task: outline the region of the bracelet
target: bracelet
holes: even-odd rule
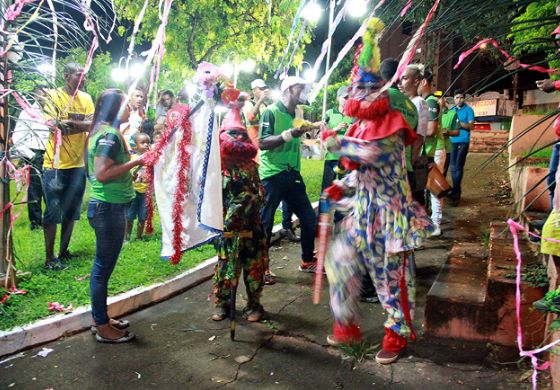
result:
[[[292,134],[291,129],[289,129],[284,131],[280,134],[285,143],[292,141],[294,138]]]

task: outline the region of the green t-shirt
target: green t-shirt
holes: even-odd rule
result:
[[[431,136],[427,136],[425,139],[424,148],[426,154],[431,157],[434,157],[438,142],[439,142],[442,137],[442,130],[441,126],[438,126],[437,133]],[[429,111],[429,121],[440,121],[440,108],[438,99],[433,95],[429,95],[426,99]]]
[[[330,129],[334,129],[342,123],[346,123],[348,125],[347,127],[337,131],[337,134],[342,136],[345,134],[349,127],[353,122],[353,118],[346,116],[339,111],[337,107],[336,109],[331,109],[326,112],[327,126]],[[338,160],[340,157],[338,153],[327,152],[325,156],[325,160]]]
[[[259,174],[261,181],[284,171],[292,169],[299,172],[301,163],[300,158],[301,149],[300,146],[301,142],[300,136],[271,150],[259,150]],[[287,109],[282,102],[277,102],[267,107],[268,108],[262,113],[259,130],[259,140],[271,136],[279,136],[283,131],[293,128],[292,122],[295,116],[289,113]]]
[[[104,126],[90,137],[88,144],[88,178],[92,187],[91,198],[109,203],[120,204],[128,203],[134,199],[135,195],[131,174],[128,170],[125,174],[103,183],[99,182],[95,177],[94,170],[94,157],[104,157],[112,160],[119,165],[130,161],[130,156],[123,142],[123,138],[116,129],[108,126]]]
[[[448,130],[456,130],[461,128],[459,120],[455,110],[448,110],[441,115],[441,120],[442,138],[437,142],[436,150],[443,149],[445,146],[446,153],[450,153],[452,147],[449,135],[448,134]]]
[[[412,129],[416,129],[418,122],[418,113],[416,107],[412,101],[396,88],[390,87],[388,90],[389,99],[391,107],[401,112],[404,118],[408,123]],[[410,173],[413,171],[411,160],[412,152],[412,146],[407,146],[405,150],[407,169]]]

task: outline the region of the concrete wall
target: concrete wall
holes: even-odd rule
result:
[[[553,117],[534,127],[510,145],[508,149],[510,159],[523,155],[523,153],[539,148],[556,140],[556,135],[552,128]],[[510,142],[541,119],[543,118],[543,116],[537,115],[514,115],[512,121],[509,137]]]

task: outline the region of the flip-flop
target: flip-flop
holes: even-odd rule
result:
[[[136,336],[133,332],[129,332],[127,331],[124,336],[121,337],[117,339],[109,339],[102,336],[98,334],[95,335],[97,341],[100,343],[116,344],[129,342],[129,341],[133,340]]]
[[[110,324],[115,328],[121,330],[128,328],[130,326],[130,322],[127,320],[115,320],[118,322],[114,324]],[[96,335],[97,333],[97,327],[94,325],[93,324],[90,328],[92,335]]]

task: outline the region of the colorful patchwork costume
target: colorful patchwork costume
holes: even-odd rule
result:
[[[248,298],[248,302],[245,311],[248,319],[256,321],[262,317],[263,310],[259,300],[263,287],[264,263],[263,258],[266,254],[266,240],[260,219],[260,210],[264,202],[264,191],[260,181],[257,166],[253,159],[256,155],[257,149],[251,142],[245,129],[242,124],[239,108],[233,107],[225,118],[220,133],[220,148],[222,163],[222,177],[224,224],[224,234],[216,242],[218,257],[214,279],[215,304],[218,312],[224,313],[229,310],[232,281],[240,275],[242,269]]]
[[[341,223],[341,230],[336,239],[325,265],[330,287],[331,306],[335,321],[333,335],[328,337],[331,344],[361,341],[358,307],[362,277],[365,272],[370,274],[381,302],[388,316],[386,321],[382,352],[378,354],[377,361],[381,363],[392,363],[398,357],[398,353],[406,346],[406,337],[415,338],[411,325],[414,309],[415,287],[413,250],[419,246],[420,238],[426,236],[433,228],[425,210],[412,198],[407,179],[405,156],[405,146],[413,143],[416,135],[399,111],[391,107],[387,96],[384,92],[373,100],[382,85],[375,66],[368,67],[361,65],[354,68],[354,90],[346,104],[345,115],[358,119],[349,129],[345,136],[338,136],[331,132],[323,133],[322,138],[328,149],[341,154],[341,162],[350,173],[327,189],[325,193],[333,202],[336,209],[345,211],[347,215]],[[383,353],[388,354],[389,359],[383,359]]]

